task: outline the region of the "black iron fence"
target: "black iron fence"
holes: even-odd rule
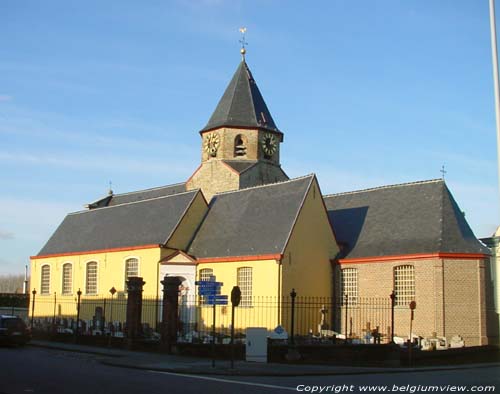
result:
[[[244,341],[246,327],[265,327],[273,338],[281,339],[294,337],[298,342],[316,340],[326,341],[332,338],[342,339],[362,343],[389,342],[391,337],[391,298],[358,298],[349,300],[319,297],[285,296],[281,298],[275,297],[253,297],[235,309],[234,326],[236,341]],[[213,312],[215,307],[215,322],[216,342],[228,344],[230,340],[232,305],[206,305],[202,296],[180,296],[178,318],[178,342],[199,343],[210,343],[212,339]],[[118,297],[81,297],[79,307],[79,335],[107,335],[119,337],[126,337],[127,296]],[[71,334],[75,332],[78,309],[78,299],[73,297],[54,296],[36,296],[33,309],[33,301],[29,305],[30,321],[34,330],[48,331]],[[143,336],[160,339],[163,304],[163,299],[154,297],[143,297],[141,317]]]

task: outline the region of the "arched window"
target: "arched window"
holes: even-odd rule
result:
[[[68,295],[72,294],[72,264],[70,263],[64,263],[62,269],[62,294],[64,295]]]
[[[45,295],[51,294],[50,293],[50,266],[48,265],[44,265],[41,269],[41,281],[40,294]]]
[[[346,296],[347,298],[348,305],[353,305],[357,304],[358,300],[358,270],[355,268],[346,268],[341,270],[341,288],[342,304],[346,304]]]
[[[243,268],[238,268],[237,273],[237,284],[241,291],[241,296],[240,307],[252,307],[252,267],[241,267]]]
[[[130,277],[138,277],[139,275],[139,260],[136,258],[130,258],[125,261],[125,281],[124,286],[125,292],[127,289],[127,282]]]
[[[213,269],[208,268],[206,269],[201,269],[199,272],[199,280],[202,281],[206,281],[210,280],[210,277],[213,276]]]
[[[395,299],[395,306],[408,306],[411,301],[415,300],[415,282],[414,265],[402,265],[394,267],[394,289],[396,298]]]
[[[235,137],[234,144],[234,157],[242,156],[246,156],[247,142],[247,137],[241,134],[239,134]]]
[[[96,295],[97,293],[98,277],[98,272],[97,268],[98,268],[97,262],[93,261],[92,262],[88,262],[86,265],[86,285],[85,289],[87,295]]]

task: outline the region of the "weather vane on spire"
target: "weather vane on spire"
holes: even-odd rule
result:
[[[245,39],[246,27],[242,27],[238,29],[242,35],[242,37],[239,41],[241,44],[242,45],[240,51],[243,60],[245,60],[246,49],[245,46],[248,45],[248,44]]]

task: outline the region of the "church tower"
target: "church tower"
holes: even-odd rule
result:
[[[208,201],[215,193],[234,190],[265,184],[288,180],[288,177],[280,167],[280,145],[283,141],[283,134],[277,127],[262,96],[243,56],[243,58],[206,126],[200,132],[202,140],[201,155],[201,165],[189,179],[186,185],[188,190],[201,188]]]

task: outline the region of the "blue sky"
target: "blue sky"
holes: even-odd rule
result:
[[[314,2],[213,0],[193,1],[32,1],[0,0],[0,256],[0,274],[21,273],[30,256],[37,253],[68,212],[82,209],[83,205],[105,194],[110,180],[116,193],[186,181],[200,162],[200,130],[208,120],[240,60],[238,27],[247,26],[247,61],[279,128],[286,134],[282,152],[282,167],[292,177],[316,172],[324,194],[441,177],[440,168],[445,164],[447,183],[478,238],[491,235],[500,222],[488,0],[410,0],[318,1]]]

